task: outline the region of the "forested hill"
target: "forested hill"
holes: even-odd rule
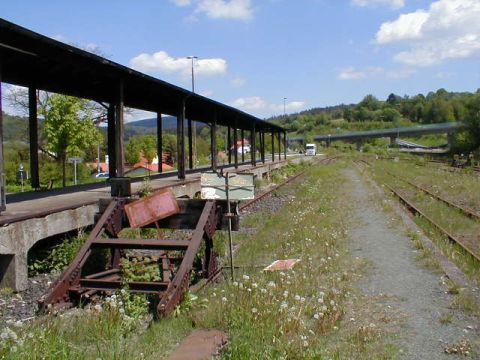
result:
[[[444,89],[440,89],[435,92],[430,92],[426,95],[420,94],[413,96],[400,96],[393,93],[387,96],[385,100],[381,100],[371,95],[365,96],[361,102],[357,104],[343,105],[321,108],[315,108],[286,116],[275,117],[268,120],[285,127],[292,134],[303,135],[345,130],[362,130],[381,127],[406,126],[418,124],[425,124],[467,120],[472,117],[480,102],[480,88],[476,93],[466,92],[449,92]]]

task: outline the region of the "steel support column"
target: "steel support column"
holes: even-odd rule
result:
[[[163,161],[163,131],[162,116],[161,112],[157,112],[157,149],[158,163],[158,167],[157,172],[162,174],[163,170],[163,165],[162,167]]]
[[[114,159],[116,166],[116,177],[124,177],[124,146],[123,148],[124,140],[124,83],[122,78],[119,83],[118,91],[117,96],[117,103],[115,109],[115,159]]]
[[[231,130],[230,126],[227,126],[227,143],[228,161],[229,166],[231,163],[231,153],[232,155],[231,148]]]
[[[233,136],[234,148],[234,163],[235,169],[238,169],[238,148],[237,129],[237,119],[235,119],[234,124]],[[243,149],[242,150],[243,152]]]
[[[263,129],[260,136],[261,138],[261,158],[263,165],[265,162],[265,158],[266,160],[265,153],[265,132]]]
[[[180,104],[177,117],[177,159],[178,179],[185,179],[185,145],[184,141],[185,133],[184,125],[185,119],[185,99]]]
[[[274,130],[272,130],[271,137],[272,147],[271,145],[272,153],[272,162],[276,161],[275,160],[275,143]]]
[[[242,127],[241,132],[241,139],[242,153],[241,157],[242,161],[243,164],[245,161],[245,151],[244,144],[245,146],[244,139],[244,130]]]
[[[252,132],[252,137],[251,135],[252,140],[251,149],[252,165],[255,166],[256,166],[256,132],[255,123],[253,123]]]
[[[116,140],[115,133],[116,135],[115,112],[115,105],[112,103],[110,103],[107,112],[107,150],[109,161],[108,165],[109,169],[109,178],[116,177],[116,161],[115,163],[116,155]]]
[[[279,130],[277,134],[278,138],[278,160],[281,161],[281,153],[282,155],[281,146],[281,133]]]
[[[192,127],[192,120],[188,118],[187,125],[188,147],[188,151],[189,157],[188,155],[189,164],[189,168],[190,170],[193,169],[193,146]]]
[[[1,89],[2,79],[2,60],[0,55],[0,212],[6,210],[5,189],[5,185],[4,162],[3,139],[3,120],[2,97],[2,93]]]
[[[212,124],[211,127],[211,164],[212,170],[216,172],[217,170],[217,154],[216,133],[217,127],[216,123],[217,119],[216,110],[214,114],[214,119]]]
[[[30,161],[30,174],[31,184],[32,188],[36,189],[40,188],[39,173],[38,141],[38,125],[37,106],[36,89],[34,86],[30,86],[28,90],[29,112],[29,139]]]

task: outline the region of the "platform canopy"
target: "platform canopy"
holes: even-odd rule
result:
[[[235,127],[249,130],[255,127],[256,131],[275,132],[285,132],[283,128],[265,121],[239,110],[150,76],[91,53],[63,43],[39,34],[0,18],[0,47],[1,77],[3,81],[11,84],[39,89],[107,103],[114,102],[118,94],[118,84],[123,81],[123,100],[125,106],[138,109],[176,116],[180,104],[185,101],[186,111],[185,115],[188,119],[207,123],[211,123],[215,117],[217,125]]]

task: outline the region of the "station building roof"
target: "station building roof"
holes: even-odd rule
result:
[[[38,89],[84,98],[107,103],[115,102],[119,95],[120,82],[123,81],[124,97],[124,105],[133,108],[176,116],[179,111],[180,104],[185,100],[186,108],[186,118],[211,124],[215,116],[217,125],[235,127],[235,120],[239,129],[251,130],[254,125],[256,130],[283,132],[283,128],[232,107],[210,99],[114,62],[102,57],[39,34],[0,18],[0,51],[1,81],[12,84],[26,87],[33,86]]]

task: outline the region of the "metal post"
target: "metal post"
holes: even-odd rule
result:
[[[180,106],[177,117],[177,157],[178,179],[185,179],[185,146],[184,141],[185,131],[184,127],[185,113],[185,99],[180,104]]]
[[[6,210],[6,201],[5,184],[4,163],[3,140],[3,121],[2,98],[2,93],[1,89],[2,79],[2,60],[0,55],[0,212]]]
[[[36,87],[30,86],[28,90],[29,108],[29,121],[30,159],[30,167],[31,185],[34,190],[40,188],[39,173],[38,145],[37,108]]]
[[[284,132],[284,158],[286,161],[287,157],[287,134],[285,130]]]
[[[252,162],[253,166],[256,166],[256,133],[255,122],[253,123],[252,132],[252,141],[251,150]]]
[[[275,143],[274,133],[273,129],[271,134],[272,150],[272,162],[276,161],[275,160]]]
[[[158,166],[158,170],[157,168],[158,173],[162,173],[163,171],[163,137],[162,116],[161,112],[157,112],[157,146]]]
[[[281,147],[281,135],[280,130],[277,135],[278,139],[278,160],[281,161],[281,152],[282,154]]]
[[[77,185],[77,162],[76,158],[73,162],[74,166],[74,185]]]
[[[107,150],[109,159],[109,178],[116,177],[116,160],[115,162],[116,156],[116,140],[115,133],[116,135],[115,112],[115,106],[112,102],[108,107],[107,116],[107,135],[108,137],[107,142],[108,146]]]
[[[245,161],[245,149],[244,144],[245,146],[244,141],[244,130],[242,127],[241,132],[241,137],[242,155],[241,154],[242,163],[246,162]]]
[[[228,228],[229,250],[230,261],[231,273],[231,278],[233,282],[234,280],[234,271],[233,252],[233,248],[232,229],[232,225],[231,210],[229,192],[229,174],[227,171],[226,176],[226,194],[227,206]]]
[[[235,169],[238,169],[238,148],[237,129],[237,119],[235,119],[234,124],[233,138],[234,144],[234,161]],[[243,148],[242,151],[243,153]]]
[[[115,136],[116,140],[115,145],[116,156],[114,160],[116,164],[116,171],[117,169],[116,177],[124,177],[124,151],[123,147],[124,139],[124,83],[122,78],[119,83],[117,98],[117,102],[115,114],[115,124],[116,122],[115,131]]]
[[[187,124],[187,133],[188,139],[189,163],[189,168],[190,170],[193,169],[193,151],[192,132],[192,120],[190,119],[188,119]]]
[[[266,146],[265,141],[265,132],[266,131],[262,130],[261,135],[261,149],[262,159],[262,163],[265,164],[265,158],[266,160],[265,151]]]
[[[229,125],[227,128],[227,143],[228,159],[228,163],[230,166],[231,162],[231,129]]]
[[[211,127],[211,164],[212,170],[216,172],[217,170],[217,154],[216,133],[216,125],[217,117],[216,110],[214,114],[214,119],[212,124]]]

